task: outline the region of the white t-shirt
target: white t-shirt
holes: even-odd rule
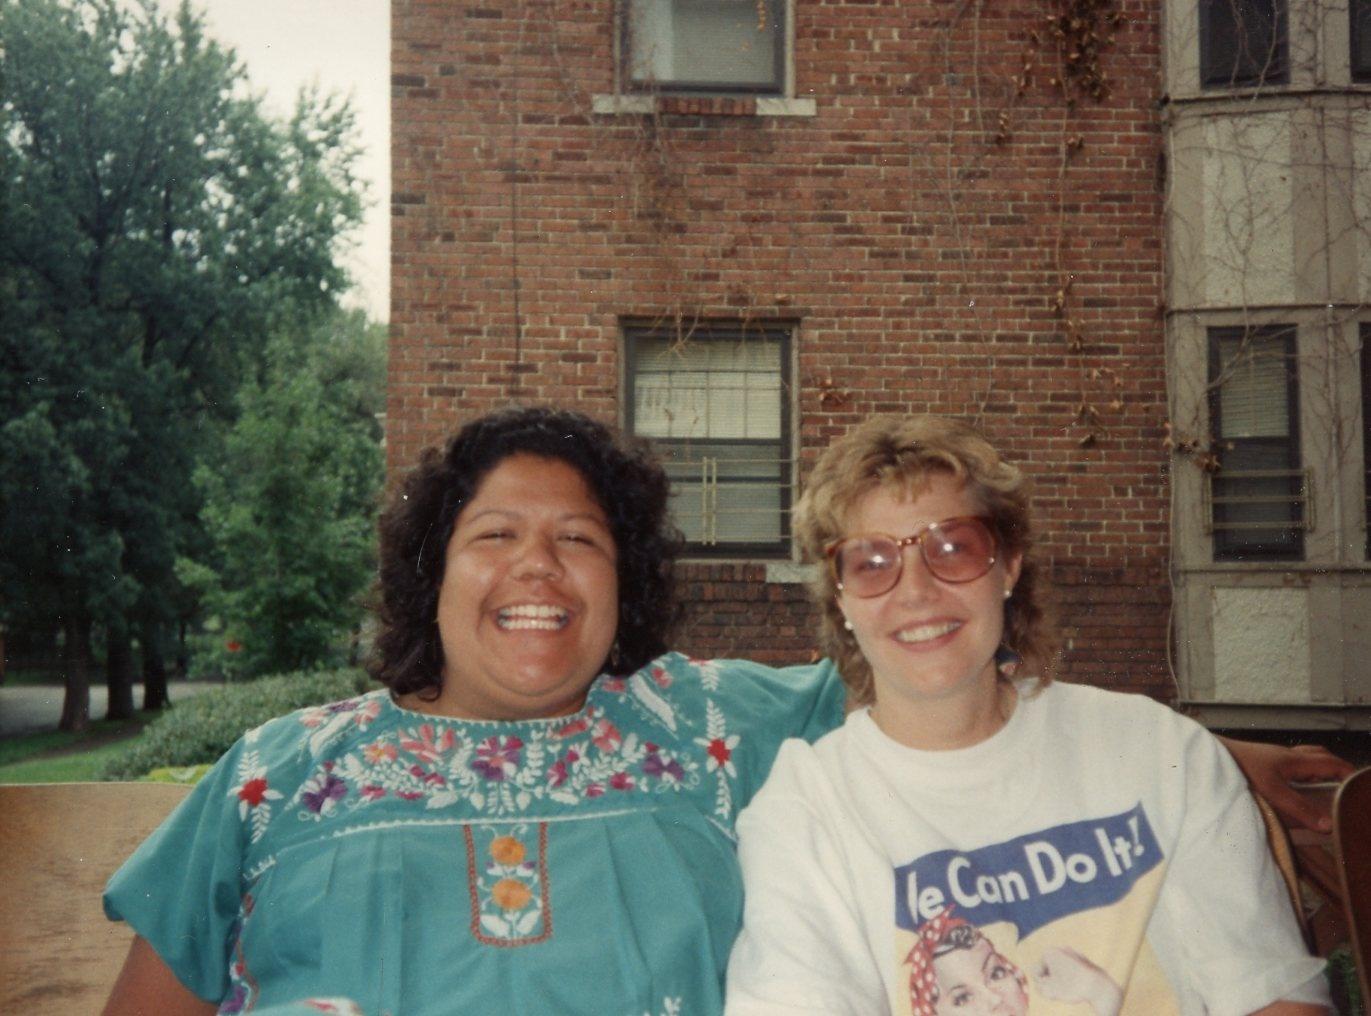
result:
[[[1246,1014],[1280,999],[1329,1004],[1320,960],[1308,957],[1246,786],[1226,750],[1198,724],[1147,698],[1076,685],[1024,683],[1009,723],[991,739],[959,751],[920,751],[886,737],[864,709],[813,745],[793,740],[783,746],[768,781],[738,822],[746,894],[744,928],[729,962],[727,1013],[903,1014],[1129,1016]]]

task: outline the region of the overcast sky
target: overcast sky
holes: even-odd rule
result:
[[[356,237],[356,247],[347,264],[358,284],[352,301],[364,306],[375,320],[387,321],[389,294],[389,0],[191,0],[192,6],[203,11],[212,37],[235,50],[245,66],[254,91],[265,96],[269,106],[279,116],[289,115],[300,88],[316,82],[323,90],[348,96],[358,117],[361,144],[366,148],[357,168],[370,187],[364,222]],[[180,0],[160,0],[167,8],[174,9]]]

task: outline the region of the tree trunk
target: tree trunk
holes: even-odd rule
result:
[[[134,714],[133,686],[134,682],[134,663],[131,639],[127,623],[121,618],[111,622],[107,629],[106,648],[106,681],[108,692],[108,706],[105,719],[130,719]]]
[[[164,653],[164,626],[158,621],[146,621],[141,630],[144,694],[143,709],[147,711],[162,710],[170,705],[167,683],[167,676]]]
[[[89,726],[90,677],[89,671],[91,623],[89,618],[68,616],[64,621],[65,647],[63,664],[65,685],[64,701],[59,726],[60,731],[83,731]]]

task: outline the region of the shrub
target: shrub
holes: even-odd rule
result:
[[[217,760],[242,734],[270,719],[302,707],[344,699],[368,690],[372,682],[361,669],[287,673],[210,690],[180,702],[152,723],[101,771],[102,780],[136,779],[156,768],[192,766]]]

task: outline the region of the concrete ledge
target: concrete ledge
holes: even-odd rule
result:
[[[781,117],[814,117],[817,113],[817,104],[813,98],[756,97],[746,96],[693,96],[637,94],[597,94],[592,97],[592,112],[599,115],[643,115],[647,114]]]

